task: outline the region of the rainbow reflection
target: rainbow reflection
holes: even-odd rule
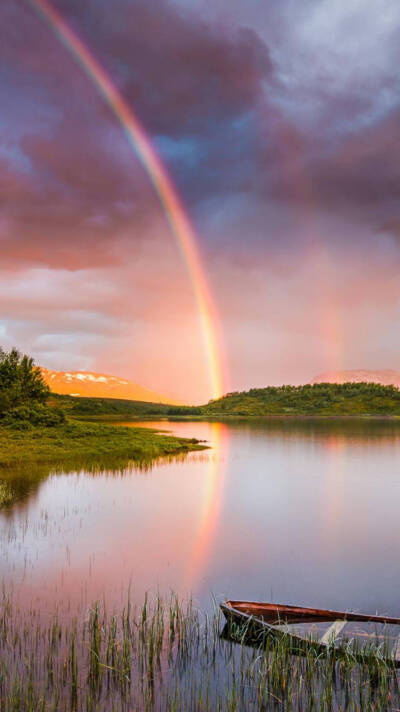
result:
[[[191,555],[184,574],[182,587],[184,591],[192,591],[203,574],[207,566],[220,519],[223,500],[226,475],[228,447],[229,443],[229,429],[224,423],[210,423],[211,431],[211,448],[210,461],[204,483],[197,526]]]

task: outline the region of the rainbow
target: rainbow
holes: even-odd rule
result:
[[[195,233],[175,187],[139,120],[97,60],[83,42],[71,29],[63,18],[47,0],[27,0],[40,17],[42,17],[94,83],[124,129],[129,142],[141,160],[157,193],[185,261],[194,292],[199,315],[210,379],[211,394],[213,399],[220,397],[223,391],[221,340],[218,336],[218,319],[214,302],[207,281],[196,242]]]

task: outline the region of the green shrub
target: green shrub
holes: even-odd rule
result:
[[[51,408],[42,404],[33,404],[20,406],[10,409],[7,414],[3,419],[3,423],[18,429],[25,429],[30,426],[38,426],[53,427],[61,424],[65,422],[65,416],[62,410]]]

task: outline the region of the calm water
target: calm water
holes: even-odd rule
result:
[[[141,600],[145,590],[191,592],[200,603],[207,606],[212,596],[257,599],[400,614],[400,567],[398,555],[400,540],[400,424],[387,421],[276,421],[269,422],[207,423],[141,423],[145,427],[160,427],[181,435],[208,440],[212,449],[170,462],[159,462],[145,472],[131,467],[118,475],[105,471],[94,475],[84,471],[56,474],[45,468],[39,473],[19,472],[5,486],[12,489],[16,501],[0,513],[0,576],[23,604],[45,605],[59,601],[72,608],[96,597],[115,603],[126,597],[126,587],[131,583],[131,595]]]

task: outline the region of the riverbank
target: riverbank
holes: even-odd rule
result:
[[[67,421],[61,424],[50,427],[40,426],[17,427],[0,425],[0,468],[28,462],[60,462],[88,458],[103,461],[110,457],[120,460],[145,461],[168,455],[175,455],[205,448],[195,439],[186,439],[163,434],[153,430],[100,424]]]

